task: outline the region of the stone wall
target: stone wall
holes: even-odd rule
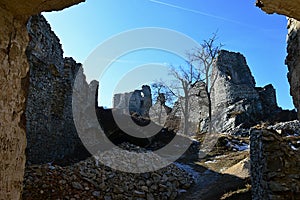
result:
[[[213,65],[210,83],[212,86],[211,98],[212,104],[212,129],[217,132],[235,133],[239,128],[248,128],[261,122],[262,121],[269,122],[286,121],[295,119],[294,113],[287,110],[283,111],[277,104],[276,96],[276,92],[274,88],[271,84],[263,87],[255,87],[255,80],[251,73],[249,66],[248,66],[245,58],[242,54],[238,53],[221,50],[218,55]],[[198,82],[191,87],[189,91],[190,95],[188,106],[189,119],[193,125],[192,133],[200,130],[202,132],[207,132],[209,127],[208,112],[208,100],[204,83]],[[174,107],[172,113],[174,115],[184,117],[182,110],[185,104],[185,99],[181,97]],[[289,116],[286,120],[286,116]]]
[[[278,110],[278,108],[276,95],[276,91],[273,85],[269,84],[263,87],[256,87],[256,91],[258,92],[259,98],[260,101],[262,106],[264,115],[269,116],[275,113],[273,112]]]
[[[266,200],[270,199],[274,200],[299,199],[300,195],[300,155],[299,153],[300,149],[299,144],[300,138],[299,134],[297,134],[283,130],[262,129],[264,130],[255,129],[251,131],[250,142],[251,177],[252,181],[252,200],[259,200],[263,199]]]
[[[139,115],[146,117],[149,115],[149,110],[152,105],[152,99],[151,90],[149,86],[145,85],[143,85],[141,90],[136,90],[132,92],[127,93],[115,94],[113,100],[113,108],[122,109],[126,113],[136,113]]]
[[[276,99],[276,92],[273,86],[270,84],[264,87],[255,87],[255,81],[248,66],[245,58],[242,54],[238,53],[221,50],[214,64],[211,79],[211,83],[213,83],[213,87],[211,95],[212,102],[213,120],[217,123],[213,123],[215,129],[219,132],[230,132],[234,131],[236,127],[241,126],[244,128],[248,128],[262,121],[272,121],[274,116],[278,115],[282,110],[278,107]]]
[[[1,108],[0,117],[0,160],[0,199],[19,199],[21,194],[25,163],[25,149],[26,145],[25,126],[25,118],[24,114],[28,85],[28,76],[29,67],[25,53],[26,48],[29,40],[28,34],[26,30],[26,23],[30,15],[37,14],[42,11],[59,10],[83,1],[84,0],[50,0],[52,1],[36,0],[20,1],[2,0],[0,4],[0,85],[3,87],[0,96],[0,104]]]
[[[288,67],[289,72],[288,73],[288,78],[290,85],[290,93],[293,97],[293,102],[296,108],[300,111],[300,22],[291,18],[289,18],[288,23],[288,29],[287,44],[288,42],[287,48],[287,52],[288,54],[286,58],[286,63]],[[298,112],[298,117],[300,120],[300,112]]]
[[[225,50],[221,50],[218,56],[214,65],[212,75],[211,82],[214,83],[212,94],[211,93],[213,106],[215,110],[219,108],[223,109],[229,105],[234,103],[242,99],[256,100],[260,98],[255,88],[255,81],[247,64],[244,56],[240,53],[230,52]]]
[[[25,116],[22,114],[25,109],[26,93],[26,89],[28,85],[28,71],[29,67],[27,63],[27,59],[24,53],[27,45],[28,39],[26,32],[25,26],[23,26],[24,21],[15,20],[13,15],[9,11],[4,9],[0,6],[0,79],[1,92],[0,97],[0,181],[0,199],[20,199],[20,194],[24,172],[26,140],[25,129]]]
[[[246,100],[256,102],[257,106],[258,112],[265,114],[269,113],[273,111],[278,111],[278,107],[276,97],[276,92],[273,86],[270,84],[263,87],[255,87],[255,80],[251,73],[249,66],[248,66],[245,58],[241,53],[230,52],[225,50],[221,50],[216,60],[213,70],[212,78],[211,82],[214,83],[211,98],[212,96],[213,110],[217,111],[218,110],[223,109],[241,100]]]
[[[192,136],[205,126],[205,121],[204,119],[208,117],[208,101],[207,94],[205,91],[205,83],[200,81],[190,85],[187,89],[188,94],[182,97],[179,97],[178,101],[174,105],[172,111],[169,115],[165,126],[169,129],[179,131],[179,133]]]
[[[82,144],[77,134],[76,128],[73,121],[72,106],[72,91],[75,78],[78,72],[82,72],[81,68],[81,64],[76,63],[72,58],[63,58],[63,51],[59,39],[51,29],[45,18],[41,15],[35,15],[30,18],[27,25],[27,29],[29,33],[30,39],[26,52],[30,66],[30,82],[27,101],[26,116],[27,121],[26,125],[27,139],[27,161],[31,163],[44,163],[52,161],[74,153],[75,149]]]
[[[165,103],[166,103],[166,98],[164,93],[159,93],[155,103],[152,106],[149,113],[151,120],[152,121],[159,125],[163,127],[166,123],[167,118],[170,113],[172,112],[172,108],[168,107]]]
[[[292,142],[299,144],[299,132],[298,135],[298,139],[293,137],[285,137],[273,131],[267,130],[256,130],[251,133],[251,152],[252,166],[252,181],[253,199],[299,199],[300,193],[300,180],[299,182],[300,166],[299,147],[291,146]],[[269,14],[274,13],[282,14],[290,17],[288,21],[287,52],[286,64],[288,65],[288,79],[290,83],[290,92],[293,97],[294,106],[298,109],[298,118],[300,118],[299,109],[300,111],[300,82],[300,61],[300,22],[296,20],[300,20],[300,0],[258,0],[256,5]],[[294,130],[299,130],[299,126]]]

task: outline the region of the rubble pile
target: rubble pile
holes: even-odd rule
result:
[[[151,200],[160,199],[175,199],[181,193],[186,191],[194,182],[192,175],[172,164],[162,169],[153,172],[137,173],[129,173],[118,171],[100,164],[95,158],[92,157],[75,164],[64,167],[50,163],[41,165],[35,165],[27,166],[25,173],[23,200],[36,199],[103,199],[107,200],[114,199],[141,199]],[[138,152],[143,152],[140,148],[134,148],[132,146],[128,147],[134,151],[138,149]]]

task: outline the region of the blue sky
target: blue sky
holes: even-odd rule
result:
[[[212,33],[218,30],[218,41],[225,45],[223,48],[232,51],[242,53],[245,57],[258,86],[263,86],[270,83],[276,88],[278,105],[282,107],[292,109],[294,108],[289,92],[289,85],[286,77],[287,68],[284,64],[286,53],[286,27],[287,21],[284,16],[266,14],[254,6],[254,0],[243,1],[239,0],[205,0],[135,0],[87,0],[86,2],[58,12],[43,13],[60,39],[64,50],[64,56],[72,57],[78,62],[84,63],[87,58],[94,49],[103,42],[115,35],[135,28],[152,27],[158,27],[170,29],[183,33],[200,43],[210,37]],[[116,62],[112,64],[100,81],[100,104],[111,107],[111,100],[114,87],[122,77],[136,67],[147,63],[180,64],[184,60],[166,52],[151,50],[136,52],[123,56]],[[154,73],[158,78],[165,75],[161,72]],[[146,75],[150,76],[150,72]]]

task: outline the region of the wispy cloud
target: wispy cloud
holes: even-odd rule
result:
[[[103,58],[103,57],[99,59],[102,61],[107,61],[115,63],[123,63],[136,64],[144,62],[141,60],[134,60],[120,59],[115,59]]]
[[[210,14],[205,12],[202,12],[197,10],[191,9],[176,5],[156,0],[149,0],[150,2],[163,5],[174,8],[182,10],[189,12],[190,12],[204,16],[213,18],[237,24],[244,25],[245,27],[245,24],[235,20],[233,20],[219,16]]]
[[[125,59],[114,59],[114,60],[106,58],[100,58],[101,61],[108,61],[114,63],[119,63],[130,64],[134,64],[138,66],[139,65],[149,64],[149,61],[143,60],[135,60],[129,59],[131,60]],[[165,62],[155,62],[151,63],[150,61],[150,64],[155,64],[153,65],[157,64],[158,65],[169,66],[169,63]]]

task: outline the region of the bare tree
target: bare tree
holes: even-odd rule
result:
[[[200,106],[206,106],[208,111],[208,115],[210,123],[212,119],[212,104],[211,95],[212,89],[216,80],[216,74],[213,75],[212,72],[213,65],[216,58],[223,45],[222,44],[216,45],[217,35],[216,33],[213,33],[212,37],[207,40],[204,40],[202,44],[198,47],[189,51],[187,54],[188,58],[185,65],[175,66],[177,67],[171,65],[171,69],[170,73],[174,78],[173,84],[169,85],[162,82],[156,85],[156,88],[160,88],[158,90],[158,94],[161,88],[168,88],[172,95],[178,98],[177,102],[175,107],[179,107],[182,114],[184,124],[184,128],[183,130],[184,134],[189,134],[189,129],[192,125],[191,121],[198,120],[198,126],[201,119],[197,119],[195,119],[195,115],[192,114],[193,112],[198,111]],[[202,113],[198,113],[199,118],[200,118],[201,114]]]
[[[175,95],[167,85],[162,81],[158,81],[152,84],[151,85],[152,95],[153,101],[153,105],[151,109],[151,115],[155,115],[151,117],[153,117],[157,118],[156,122],[161,125],[163,125],[164,122],[163,117],[165,120],[166,116],[173,110],[168,106],[173,106],[174,102],[176,98]]]
[[[208,104],[208,111],[210,123],[212,119],[212,106],[211,93],[214,86],[216,80],[217,74],[212,74],[212,71],[213,65],[217,56],[219,52],[223,46],[223,44],[219,44],[217,45],[215,44],[217,39],[217,32],[216,32],[214,33],[213,33],[212,37],[207,40],[204,40],[200,47],[194,49],[190,52],[188,54],[189,58],[189,62],[196,67],[198,72],[197,76],[199,76],[197,78],[205,83],[205,92],[207,96]]]
[[[158,101],[163,105],[173,106],[174,102],[176,99],[176,95],[169,87],[164,81],[160,80],[161,81],[156,81],[155,83],[151,84],[152,98],[154,102],[153,103],[153,104],[157,102],[155,101]]]
[[[191,92],[192,88],[192,83],[196,81],[194,76],[197,72],[194,70],[194,66],[188,64],[189,67],[185,67],[181,66],[177,67],[172,66],[171,70],[171,74],[175,77],[176,80],[172,86],[176,93],[179,98],[178,97],[177,105],[182,115],[184,122],[184,128],[183,132],[184,134],[188,134],[189,133],[190,121],[190,114],[191,108],[192,106],[190,105],[192,96]]]

